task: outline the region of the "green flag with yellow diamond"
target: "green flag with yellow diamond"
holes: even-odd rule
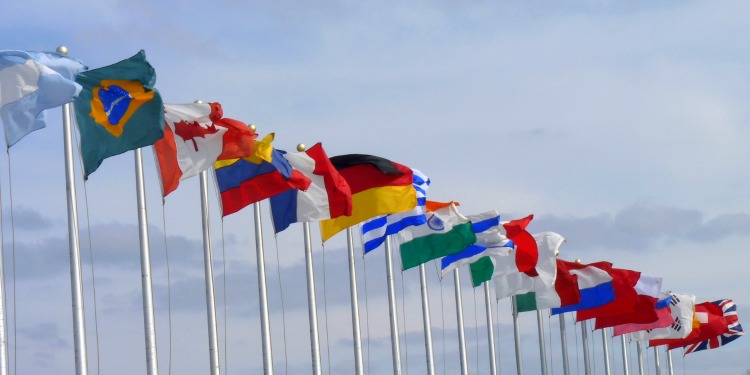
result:
[[[83,72],[77,75],[76,80],[83,88],[78,97],[74,102],[75,112],[81,137],[81,150],[84,167],[84,176],[87,177],[97,169],[106,158],[145,146],[151,145],[163,136],[165,119],[162,98],[153,86],[156,80],[155,69],[146,61],[145,52],[142,50],[130,58],[108,66]]]

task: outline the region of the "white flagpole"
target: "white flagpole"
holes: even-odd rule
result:
[[[645,375],[644,357],[643,354],[643,345],[641,341],[637,341],[637,355],[638,361],[639,375]]]
[[[497,375],[497,367],[495,355],[495,347],[494,332],[492,316],[492,312],[489,282],[484,282],[484,288],[485,304],[487,332],[488,336],[489,363],[490,367],[490,375]]]
[[[431,328],[431,322],[428,291],[427,290],[426,273],[424,264],[420,264],[419,267],[420,278],[421,296],[422,304],[423,320],[425,343],[425,349],[427,369],[427,375],[435,375],[434,358]]]
[[[270,325],[265,266],[260,205],[260,201],[253,204],[254,208],[255,233],[256,241],[256,257],[258,277],[259,301],[261,324],[261,334],[263,357],[264,374],[269,375],[273,375],[273,367]]]
[[[391,249],[389,237],[385,242],[385,252],[388,296],[389,306],[390,328],[392,348],[393,367],[394,375],[401,375],[401,364],[400,351],[399,336],[398,321],[396,307],[396,301],[394,281]]]
[[[220,375],[220,363],[218,341],[218,333],[216,313],[212,256],[210,237],[208,194],[208,171],[205,170],[199,173],[200,179],[201,209],[202,213],[203,242],[204,258],[204,267],[206,291],[207,316],[209,348],[210,375]]]
[[[536,310],[537,319],[538,327],[538,331],[540,354],[541,375],[547,375],[546,347],[544,339],[544,334],[543,319],[541,310]]]
[[[517,375],[523,375],[523,366],[522,361],[520,333],[520,327],[518,317],[518,310],[516,297],[515,295],[511,297],[511,302],[512,312],[514,327],[514,338],[516,359]]]
[[[591,364],[589,352],[589,344],[588,337],[587,324],[585,320],[581,321],[582,343],[583,347],[584,359],[584,363],[585,375],[591,375]]]
[[[83,302],[82,281],[78,227],[77,203],[74,172],[72,138],[72,133],[70,120],[72,104],[68,103],[63,106],[63,129],[66,185],[68,216],[68,231],[70,255],[71,287],[72,296],[73,322],[76,375],[87,375],[88,373],[84,307]],[[57,52],[67,55],[67,47],[61,46],[57,48]]]
[[[671,351],[668,347],[664,347],[666,348],[667,360],[668,375],[674,375],[672,358]]]
[[[355,267],[353,231],[351,227],[346,229],[347,233],[348,263],[349,261],[349,276],[350,294],[352,314],[352,331],[354,346],[355,375],[364,375],[364,370],[361,339],[360,324],[358,301],[358,293],[356,277],[356,269]]]
[[[4,258],[4,246],[2,242],[2,231],[0,231],[0,375],[8,375],[8,358],[7,335],[7,320],[5,298],[5,281]],[[0,218],[2,214],[0,209]]]
[[[158,362],[157,349],[152,282],[151,274],[150,251],[148,231],[147,213],[145,193],[145,187],[142,154],[142,148],[134,149],[137,198],[138,219],[139,225],[140,252],[142,279],[143,307],[146,351],[147,375],[158,375]]]
[[[661,375],[661,369],[660,358],[657,345],[654,348],[655,372],[655,375]]]
[[[609,375],[611,374],[610,363],[610,357],[609,352],[607,332],[607,328],[606,327],[602,329],[601,328],[603,346],[604,362],[605,375]]]
[[[312,368],[314,375],[322,375],[321,364],[321,360],[319,342],[319,337],[317,313],[317,307],[315,291],[314,270],[313,266],[312,249],[310,233],[310,222],[303,222],[303,230],[305,251],[305,255],[307,282],[309,321],[311,346]]]
[[[567,341],[566,328],[564,314],[560,313],[559,316],[560,328],[562,349],[563,363],[563,375],[569,375],[569,365]]]
[[[625,337],[625,335],[621,335],[622,354],[623,364],[623,374],[625,375],[629,375],[629,367],[628,360],[627,347],[627,343]]]
[[[468,368],[466,347],[463,315],[459,268],[455,268],[453,271],[456,303],[457,325],[458,329],[459,351],[461,371],[461,375],[468,375]]]

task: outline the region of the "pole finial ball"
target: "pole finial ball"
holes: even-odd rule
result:
[[[203,104],[203,101],[201,100],[196,100],[195,99],[194,104]]]
[[[560,253],[559,251],[555,251],[555,257],[558,257]]]
[[[306,149],[306,145],[302,143],[300,143],[296,146],[298,152],[304,152]]]
[[[576,258],[575,263],[580,264],[582,263],[582,260],[581,259],[577,259]]]
[[[256,132],[257,128],[256,125],[252,124],[247,125],[252,132]]]
[[[57,47],[56,52],[60,53],[61,54],[66,55],[68,54],[68,50],[66,46],[62,45],[61,45]]]

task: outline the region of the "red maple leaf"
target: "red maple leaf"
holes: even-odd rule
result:
[[[209,134],[213,134],[218,132],[218,130],[214,124],[212,123],[209,127],[205,128],[198,123],[197,122],[187,123],[185,121],[175,122],[175,134],[181,137],[185,141],[189,140],[193,142],[194,148],[197,153],[198,149],[195,139],[197,137],[205,138],[205,135]]]

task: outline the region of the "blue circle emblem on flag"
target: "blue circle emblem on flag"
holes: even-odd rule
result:
[[[132,100],[132,97],[128,91],[117,85],[112,85],[98,91],[99,98],[102,102],[108,119],[110,124],[118,124],[120,120],[125,114]]]
[[[427,224],[429,228],[435,231],[444,231],[445,229],[445,224],[443,220],[438,217],[434,214],[432,214],[432,216],[427,220]]]

